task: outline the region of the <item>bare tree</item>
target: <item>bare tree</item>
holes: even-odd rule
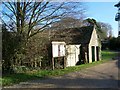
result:
[[[70,16],[79,17],[84,13],[84,8],[81,7],[82,5],[81,3],[59,2],[52,2],[41,0],[41,2],[32,2],[35,0],[30,0],[27,2],[21,2],[21,0],[18,0],[18,2],[4,2],[3,1],[2,6],[4,9],[2,11],[2,21],[12,30],[16,31],[18,35],[19,34],[23,34],[28,38],[29,38],[39,32],[44,30],[44,29],[48,27],[53,23],[66,16]],[[8,26],[8,22],[6,22],[6,19],[10,20],[11,23]],[[76,9],[76,7],[80,7],[79,8]]]
[[[98,23],[99,27],[100,25],[101,31],[102,31],[101,36],[103,39],[108,37],[112,37],[112,33],[113,35],[112,31],[112,27],[109,23],[99,22]]]
[[[58,21],[51,26],[52,29],[59,30],[57,29],[61,30],[59,29],[72,28],[81,27],[82,25],[83,18],[82,20],[82,18],[78,19],[77,19],[73,17],[66,17],[64,18],[63,18],[59,21]]]
[[[37,43],[38,38],[36,41],[36,46],[35,44],[33,41],[34,41],[33,36],[49,27],[54,23],[64,17],[69,16],[76,17],[80,17],[84,12],[84,8],[80,7],[83,5],[81,3],[59,2],[49,2],[49,0],[42,0],[39,2],[35,2],[35,0],[28,0],[25,2],[21,2],[24,0],[17,0],[19,2],[15,2],[16,0],[13,0],[13,2],[2,2],[1,7],[2,5],[2,16],[1,18],[3,23],[4,23],[8,30],[15,33],[12,33],[12,35],[15,37],[9,38],[5,37],[7,41],[10,41],[9,43],[7,42],[5,44],[4,49],[6,49],[6,44],[8,47],[6,53],[3,54],[7,56],[8,52],[7,52],[8,50],[10,54],[12,50],[13,51],[12,55],[9,57],[8,57],[10,62],[13,65],[16,61],[17,65],[23,65],[23,61],[24,62],[29,58],[30,62],[31,63],[33,64],[35,60],[36,56],[36,54],[40,55],[39,52],[38,47],[37,46],[41,46]],[[31,55],[31,58],[28,57],[27,51],[30,53],[30,52],[33,47],[35,48],[32,50],[36,50],[36,52],[33,56],[33,52]],[[8,64],[5,65],[11,67],[13,67]],[[10,49],[8,48],[13,47],[13,49]],[[31,43],[33,43],[33,46],[31,46]],[[29,50],[27,50],[26,50],[28,46]],[[10,42],[10,46],[9,44]],[[30,49],[29,47],[30,45]]]

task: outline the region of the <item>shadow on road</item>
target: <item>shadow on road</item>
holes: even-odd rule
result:
[[[117,58],[118,62],[117,60],[116,64],[118,68],[118,85],[120,89],[120,53],[119,51]]]
[[[68,78],[69,79],[65,78],[66,79],[61,78],[63,79],[52,79],[48,80],[48,78],[46,82],[46,80],[43,80],[42,82],[38,80],[39,81],[32,82],[28,84],[22,84],[22,87],[25,87],[23,86],[30,88],[31,88],[31,86],[35,87],[39,87],[41,84],[43,88],[47,88],[51,87],[58,88],[118,88],[118,80],[108,79],[96,79],[82,78],[76,78],[72,79]]]
[[[102,72],[99,72],[91,71],[91,73],[99,73],[98,75],[103,77],[101,78],[96,78],[92,77],[94,78],[75,77],[63,76],[62,78],[58,77],[60,78],[49,78],[42,80],[30,81],[32,82],[21,84],[21,86],[19,85],[18,87],[24,87],[24,86],[29,88],[30,86],[30,89],[32,85],[33,87],[37,88],[35,87],[46,88],[50,88],[48,87],[55,88],[119,88],[120,85],[119,80],[117,80],[113,78],[106,78],[108,75]],[[120,67],[120,60],[116,60],[118,61],[115,63],[119,69]]]
[[[117,57],[118,61],[116,64],[120,70],[120,52],[119,52]]]
[[[91,75],[94,75],[93,73],[98,73],[99,76],[94,77],[94,76],[91,77],[93,78],[86,77],[88,78],[84,77],[79,76],[79,75],[78,73],[78,77],[66,76],[62,76],[62,78],[60,77],[52,78],[48,78],[41,80],[41,79],[33,81],[23,83],[16,85],[10,88],[113,88],[108,90],[118,90],[118,89],[120,85],[120,81],[116,79],[115,78],[110,76],[109,73],[104,73],[103,71],[99,71],[95,70],[92,69],[90,72]],[[114,64],[113,62],[113,65],[118,67],[118,69],[120,69],[120,58],[116,59],[117,60]],[[105,64],[107,67],[107,69],[105,69],[107,71],[109,68],[110,67],[109,64]],[[111,70],[112,68],[110,68],[111,74],[112,72],[113,74],[114,68],[113,71]],[[119,78],[120,74],[118,70],[118,76]],[[120,57],[120,53],[118,56]],[[107,89],[103,89],[101,90],[105,90]],[[104,68],[102,69],[104,70]],[[76,74],[75,72],[74,74]],[[86,72],[85,74],[87,74]],[[96,78],[97,77],[99,78]],[[107,77],[109,78],[106,78]]]

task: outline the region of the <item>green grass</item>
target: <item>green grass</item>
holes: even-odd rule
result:
[[[64,69],[49,70],[41,70],[30,73],[20,73],[8,75],[1,78],[0,77],[0,82],[1,84],[1,81],[3,86],[7,86],[11,85],[25,81],[31,80],[34,79],[41,79],[47,77],[53,76],[57,76],[66,74],[70,72],[78,71],[86,68],[100,64],[105,62],[110,61],[110,59],[116,56],[117,54],[117,53],[109,51],[102,51],[102,60],[100,61],[95,62],[86,64],[78,65],[79,66],[68,67]]]
[[[32,74],[18,73],[17,74],[13,74],[4,76],[2,79],[2,85],[4,86],[13,85],[14,83],[18,83],[24,81],[31,80],[29,79],[34,79],[38,78],[38,77]],[[39,78],[41,78],[40,76]]]
[[[102,58],[102,60],[109,60],[118,55],[118,53],[116,52],[105,50],[107,51],[103,51],[101,52]]]

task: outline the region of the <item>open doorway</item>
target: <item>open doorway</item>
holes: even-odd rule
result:
[[[92,62],[96,61],[95,60],[95,48],[96,47],[92,46]]]
[[[97,61],[99,61],[99,47],[97,45],[96,50]]]

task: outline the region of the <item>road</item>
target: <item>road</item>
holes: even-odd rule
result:
[[[95,66],[79,71],[74,72],[61,76],[56,77],[52,77],[41,80],[37,79],[39,80],[34,80],[27,82],[22,82],[19,84],[17,84],[13,86],[5,87],[8,88],[118,88],[118,83],[119,85],[118,80],[119,80],[118,75],[119,77],[118,72],[120,64],[120,62],[118,66],[118,61],[120,60],[110,60],[112,61]]]

